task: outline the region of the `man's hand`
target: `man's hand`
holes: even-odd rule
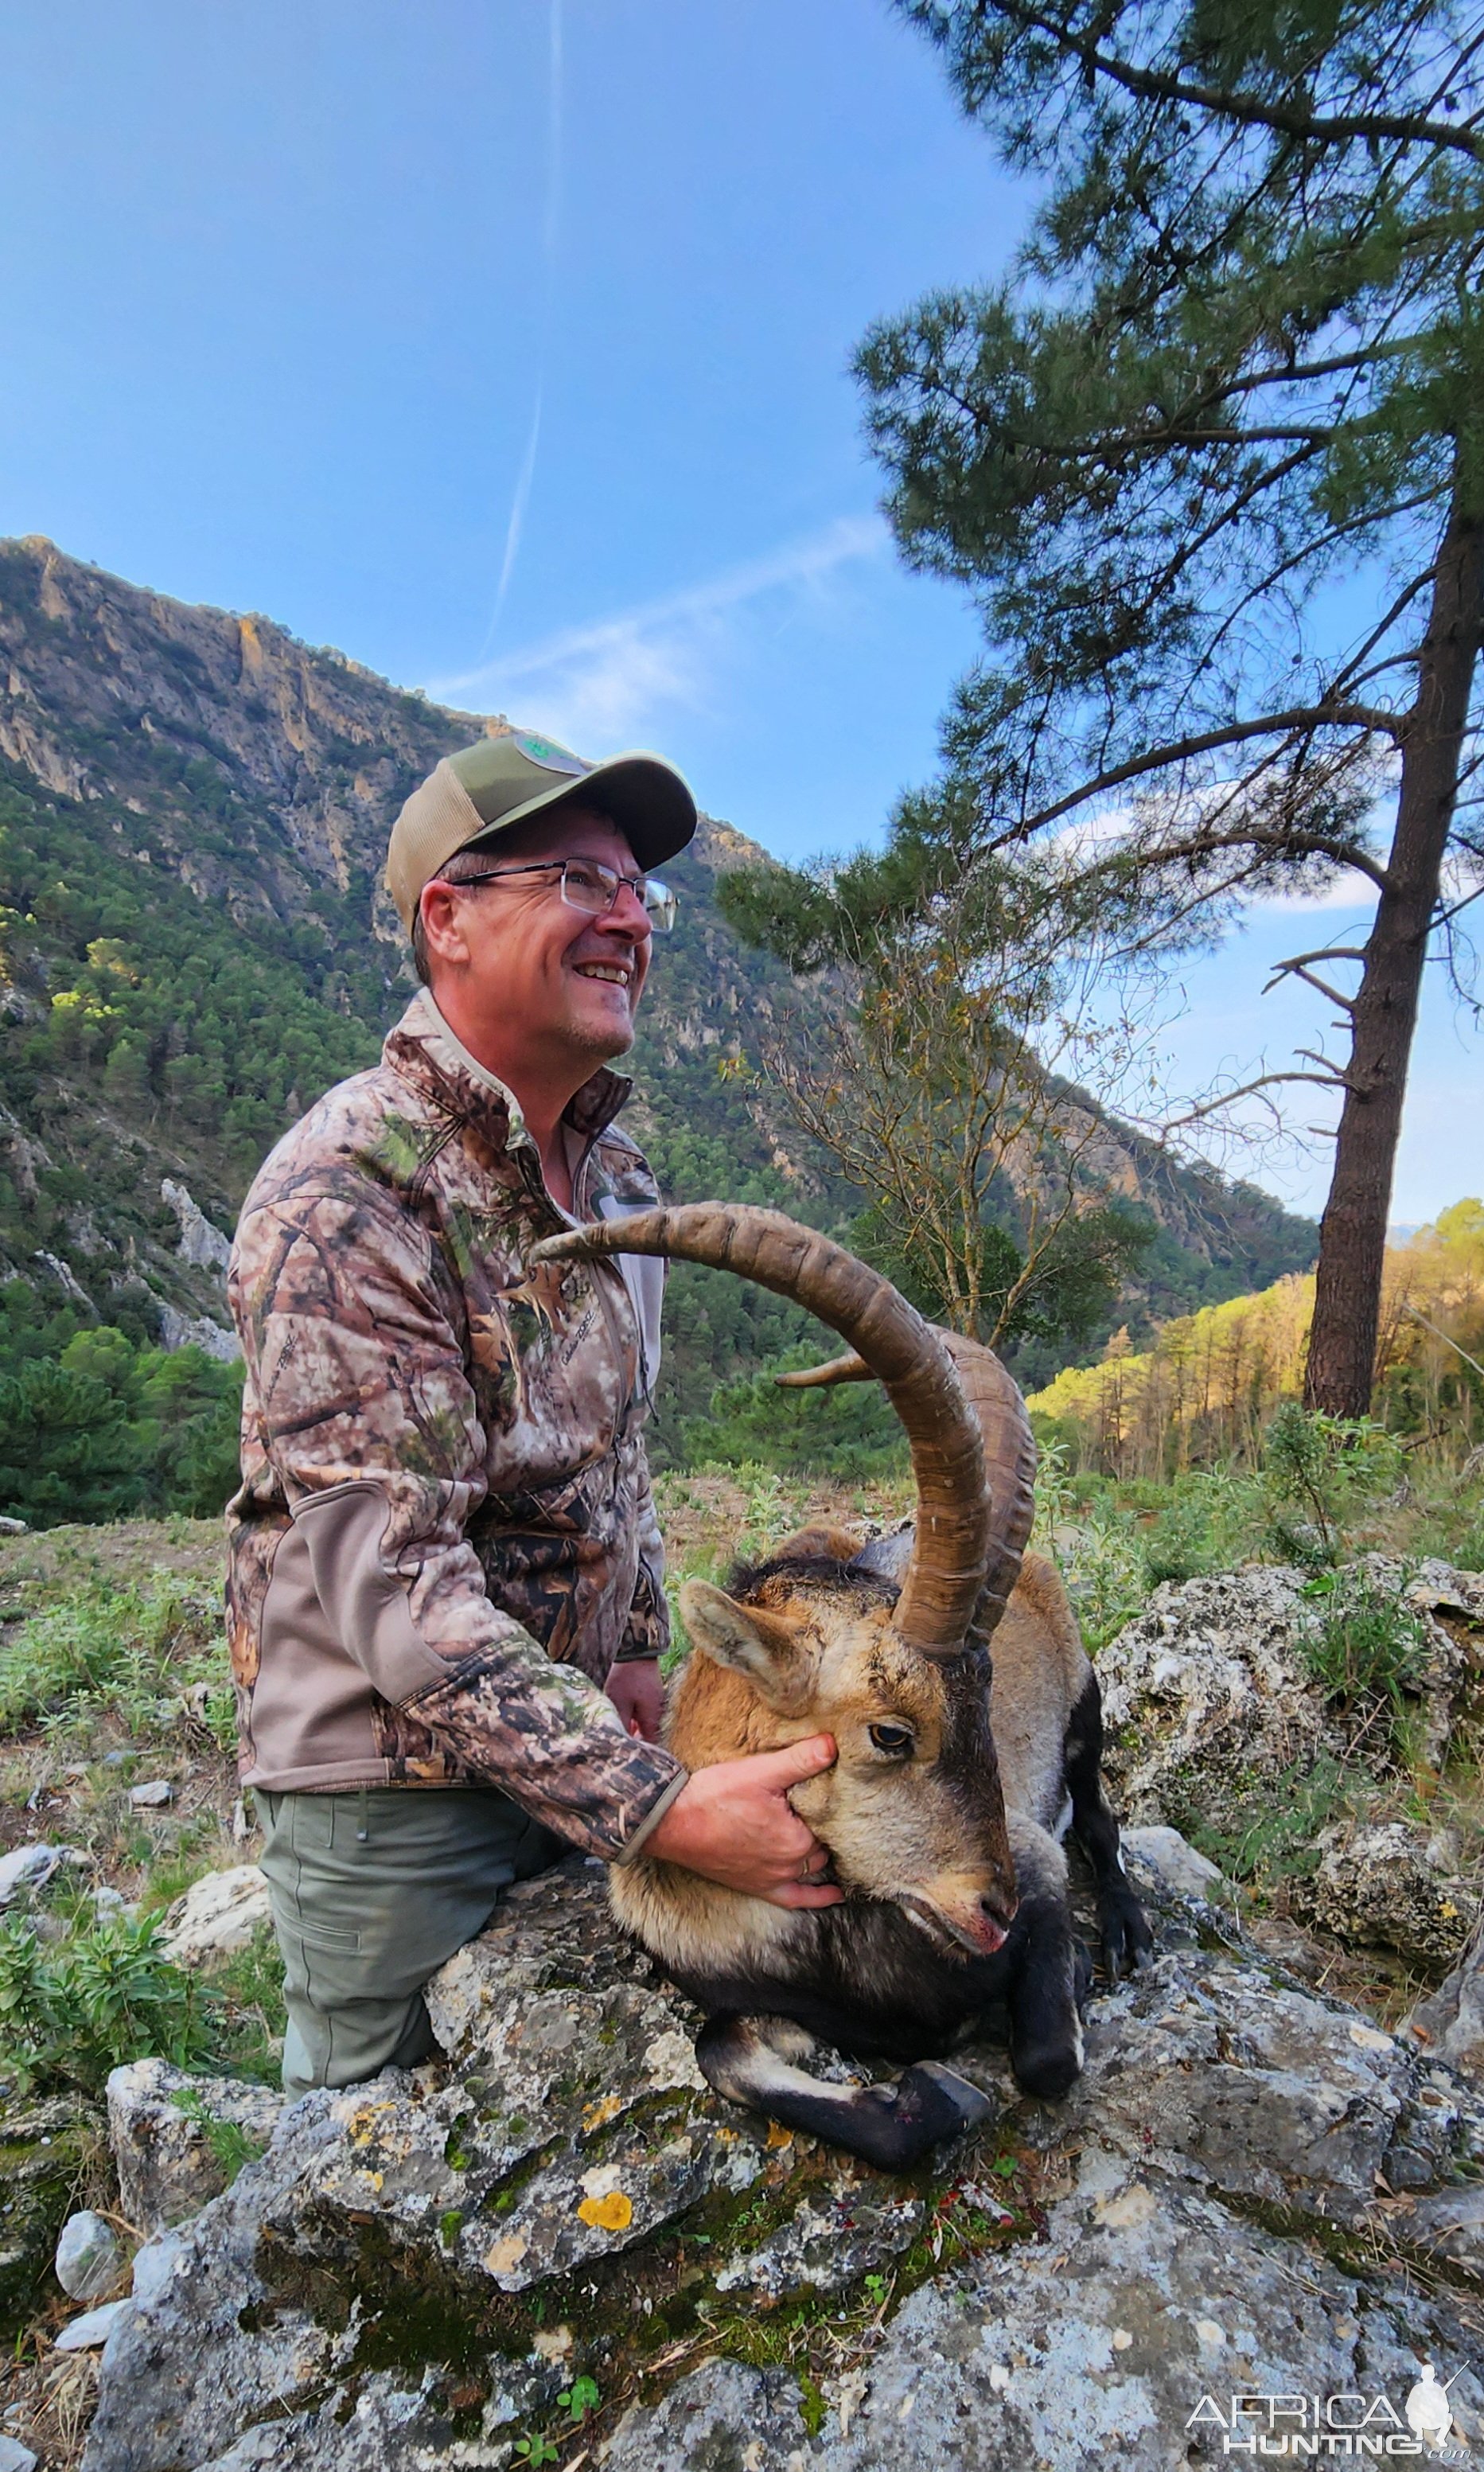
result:
[[[696,1771],[643,1844],[643,1856],[674,1864],[734,1890],[789,1908],[816,1908],[841,1901],[841,1890],[821,1881],[830,1857],[786,1799],[792,1787],[831,1767],[836,1755],[832,1736],[819,1733],[778,1751],[718,1764]]]
[[[657,1659],[646,1657],[617,1662],[610,1667],[605,1685],[606,1694],[618,1711],[628,1733],[653,1743],[660,1740],[665,1693]]]

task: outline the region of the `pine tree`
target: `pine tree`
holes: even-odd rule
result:
[[[1304,953],[1283,964],[1342,1013],[1348,1050],[1248,1085],[1320,1080],[1341,1103],[1305,1392],[1311,1407],[1356,1415],[1371,1397],[1385,1226],[1423,968],[1430,949],[1456,960],[1459,912],[1484,889],[1484,840],[1477,820],[1479,656],[1484,619],[1484,15],[1437,0],[898,0],[942,47],[956,93],[1009,162],[1046,184],[1031,237],[1010,282],[931,298],[869,335],[859,360],[899,542],[909,561],[968,582],[984,612],[987,657],[961,686],[946,735],[951,768],[936,820],[918,803],[887,856],[897,880],[1053,835],[1078,811],[1123,807],[1129,830],[1092,848],[1088,865],[1142,900],[1153,942],[1213,933],[1243,897],[1354,868],[1375,888],[1375,916],[1364,943]],[[1323,590],[1339,582],[1363,618],[1342,644]],[[1395,806],[1389,837],[1375,827],[1378,799]]]

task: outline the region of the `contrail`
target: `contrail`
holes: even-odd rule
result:
[[[481,667],[489,657],[518,557],[523,525],[534,476],[541,425],[556,260],[560,230],[562,137],[562,0],[549,0],[549,77],[545,213],[543,218],[542,282],[535,395],[530,433],[512,498],[500,574],[492,615],[479,658]]]

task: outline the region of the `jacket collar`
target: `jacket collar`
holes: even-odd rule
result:
[[[475,1122],[496,1146],[511,1151],[530,1139],[519,1104],[506,1083],[476,1059],[444,1020],[427,988],[421,988],[385,1041],[383,1062],[439,1108]],[[595,1138],[613,1121],[632,1091],[632,1080],[601,1065],[575,1095],[562,1118],[587,1142]]]

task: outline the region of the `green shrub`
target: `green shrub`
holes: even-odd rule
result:
[[[37,1528],[173,1509],[190,1515],[216,1515],[236,1486],[242,1368],[216,1362],[192,1345],[170,1353],[108,1325],[77,1327],[78,1308],[50,1313],[22,1281],[0,1285],[0,1508]]]
[[[1398,1593],[1358,1568],[1311,1579],[1303,1594],[1317,1610],[1300,1642],[1306,1669],[1325,1691],[1331,1703],[1368,1722],[1380,1715],[1387,1721],[1383,1739],[1400,1750],[1410,1700],[1420,1689],[1427,1661],[1428,1644],[1423,1622]]]
[[[109,1917],[54,1942],[42,1941],[31,1922],[12,1918],[0,1925],[0,2062],[25,2085],[45,2089],[71,2084],[96,2095],[113,2067],[151,2055],[186,2066],[200,2060],[206,2047],[205,2000],[197,1983],[166,1959],[158,1944],[158,1924]]]
[[[1341,1419],[1309,1413],[1292,1401],[1283,1403],[1271,1419],[1264,1438],[1263,1465],[1273,1495],[1272,1538],[1284,1557],[1313,1566],[1336,1560],[1351,1522],[1400,1483],[1405,1467],[1405,1457],[1397,1439],[1372,1419]]]
[[[902,1429],[880,1384],[868,1382],[800,1390],[777,1388],[775,1374],[820,1363],[819,1348],[806,1344],[789,1349],[752,1377],[720,1385],[712,1391],[707,1414],[683,1419],[679,1460],[693,1470],[708,1464],[767,1468],[784,1475],[862,1481],[899,1474],[907,1465],[907,1450]]]
[[[1296,1763],[1278,1774],[1250,1775],[1213,1793],[1211,1779],[1189,1773],[1169,1804],[1168,1818],[1230,1878],[1270,1894],[1285,1880],[1312,1875],[1321,1860],[1318,1839],[1322,1830],[1365,1796],[1372,1781],[1360,1771],[1344,1773],[1336,1760],[1324,1753],[1307,1769]]]

